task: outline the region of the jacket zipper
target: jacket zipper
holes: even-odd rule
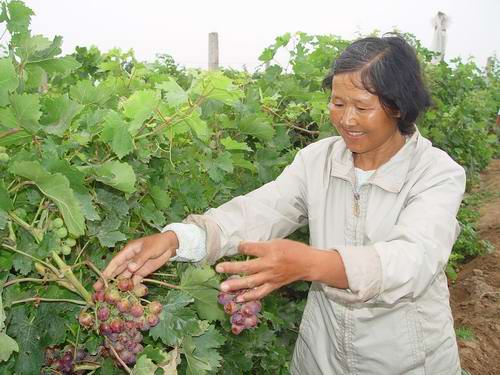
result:
[[[355,216],[358,217],[359,217],[360,213],[360,207],[359,203],[360,195],[359,193],[355,191],[354,194],[354,204],[353,211]]]

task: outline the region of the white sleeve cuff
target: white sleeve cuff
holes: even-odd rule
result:
[[[206,247],[206,234],[204,230],[195,224],[173,223],[166,226],[162,229],[162,233],[169,231],[173,231],[176,235],[179,243],[179,248],[177,249],[176,256],[171,258],[170,260],[186,262],[198,262],[206,257],[207,252]]]

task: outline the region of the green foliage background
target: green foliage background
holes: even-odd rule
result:
[[[14,278],[43,278],[32,257],[51,263],[51,251],[58,253],[89,292],[96,277],[83,261],[88,260],[101,269],[126,241],[159,231],[166,223],[179,221],[191,213],[201,213],[274,179],[302,147],[320,138],[334,135],[326,107],[330,96],[320,86],[332,62],[351,41],[328,35],[283,34],[259,56],[268,66],[253,74],[232,70],[209,72],[183,69],[168,55],[159,56],[153,64],[137,61],[132,51],[113,50],[104,53],[93,47],[80,47],[71,55],[61,56],[62,37],[51,39],[30,33],[29,26],[33,12],[20,1],[1,2],[0,23],[6,27],[11,40],[0,51],[0,231],[2,247],[0,254],[0,374],[38,374],[43,362],[43,349],[49,345],[78,344],[95,354],[99,343],[96,335],[80,331],[75,317],[81,307],[66,302],[23,304],[15,302],[30,297],[75,299],[83,295],[58,283],[13,283]],[[145,339],[147,353],[138,360],[134,374],[160,373],[169,366],[177,367],[181,374],[286,374],[307,292],[307,283],[294,284],[265,299],[262,325],[235,338],[229,334],[229,325],[215,299],[218,277],[210,267],[198,268],[183,264],[169,264],[157,278],[180,285],[180,290],[151,289],[164,305],[161,322]],[[405,35],[418,51],[436,105],[418,121],[420,131],[467,169],[470,188],[493,155],[498,155],[498,141],[493,124],[500,98],[499,61],[492,59],[487,70],[481,70],[472,62],[457,61],[429,64],[433,54],[411,35]],[[476,217],[473,198],[466,198],[459,216],[463,231],[455,247],[448,271],[452,277],[455,263],[484,252],[489,245],[478,240],[474,227]],[[50,224],[60,216],[70,236],[77,242],[66,255],[60,250],[69,243]],[[121,373],[107,359],[100,362],[95,374]],[[274,56],[282,49],[290,54],[288,69],[273,63]],[[307,231],[295,233],[292,238],[307,241]]]

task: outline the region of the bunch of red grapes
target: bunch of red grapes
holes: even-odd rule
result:
[[[218,295],[218,302],[224,306],[224,310],[226,314],[230,315],[231,329],[232,333],[236,335],[240,334],[244,330],[256,327],[259,321],[258,316],[262,308],[260,301],[253,301],[242,303],[236,302],[236,297],[248,291],[248,289],[242,289],[235,292],[220,292]],[[234,276],[230,278],[240,277],[238,276]]]
[[[76,363],[91,362],[95,360],[95,358],[91,356],[85,350],[80,348],[75,351],[73,346],[67,346],[63,348],[55,346],[51,346],[45,349],[45,367],[41,370],[41,375],[58,373],[66,375],[79,375],[84,373],[81,371],[76,371],[74,366]]]
[[[93,313],[82,311],[79,317],[80,324],[87,329],[96,329],[104,339],[104,347],[117,354],[125,364],[130,365],[136,363],[136,358],[144,349],[142,344],[143,338],[141,331],[146,331],[155,326],[159,323],[159,315],[162,309],[161,302],[153,301],[144,306],[141,302],[141,298],[147,294],[147,287],[140,284],[134,287],[132,281],[128,279],[120,279],[113,283],[109,284],[107,288],[95,292],[93,298],[96,305]]]

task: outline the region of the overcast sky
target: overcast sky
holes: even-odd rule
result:
[[[71,53],[75,46],[88,46],[95,45],[102,50],[118,47],[124,50],[133,49],[140,60],[152,60],[157,53],[171,54],[177,62],[185,66],[206,68],[208,59],[208,32],[219,32],[220,65],[241,68],[244,63],[250,70],[258,64],[258,57],[262,50],[273,42],[275,37],[284,33],[300,31],[312,34],[332,34],[351,39],[359,32],[365,34],[377,29],[385,33],[396,27],[402,31],[414,33],[427,47],[431,47],[433,30],[430,22],[439,10],[445,13],[452,19],[448,31],[447,58],[458,56],[465,58],[473,55],[480,65],[484,65],[488,56],[496,53],[500,58],[500,0],[428,0],[410,1],[388,0],[371,1],[367,0],[300,0],[245,0],[180,0],[24,0],[37,13],[32,21],[32,32],[46,36],[63,35],[64,53]]]

